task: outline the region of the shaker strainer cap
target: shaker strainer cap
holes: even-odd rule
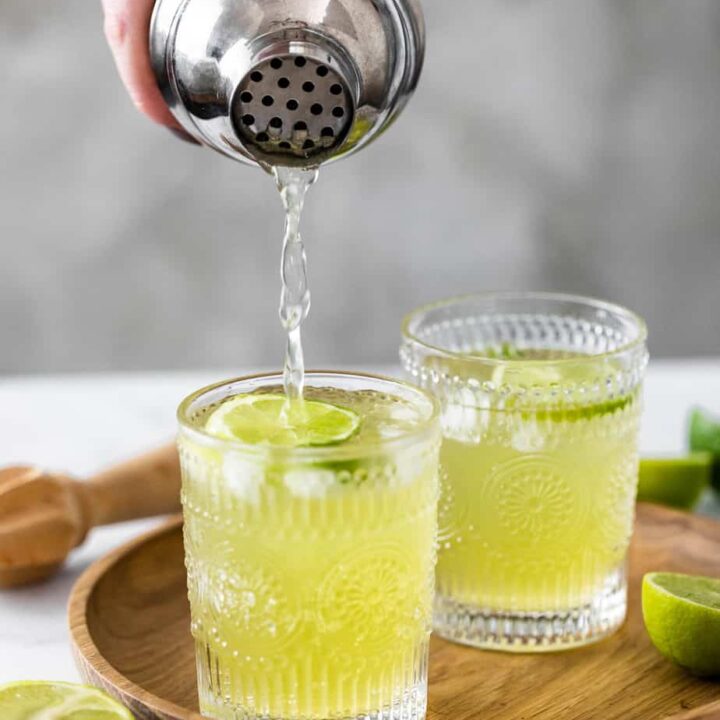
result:
[[[187,132],[204,144],[238,160],[267,167],[275,165],[310,167],[338,158],[365,145],[398,115],[417,85],[424,55],[424,26],[417,0],[157,0],[150,30],[151,59],[158,84],[171,111]]]
[[[268,156],[280,158],[291,156],[301,161],[321,159],[344,142],[353,119],[355,108],[352,92],[339,62],[327,54],[317,59],[313,55],[311,47],[288,43],[285,51],[258,63],[243,79],[235,92],[232,102],[232,119],[236,132],[249,148]]]

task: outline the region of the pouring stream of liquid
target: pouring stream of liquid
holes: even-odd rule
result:
[[[301,336],[301,327],[310,310],[311,300],[307,276],[306,255],[299,229],[300,221],[307,191],[317,178],[318,169],[299,169],[284,167],[276,167],[273,171],[286,213],[285,232],[282,255],[281,272],[282,288],[279,312],[281,322],[287,333],[287,343],[284,370],[284,386],[286,395],[290,401],[302,398],[304,386],[304,360]]]

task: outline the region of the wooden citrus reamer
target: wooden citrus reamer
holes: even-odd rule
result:
[[[177,451],[173,444],[108,469],[85,482],[63,474],[49,473],[30,466],[15,466],[0,470],[0,587],[10,587],[42,581],[57,571],[71,551],[82,543],[92,528],[120,522],[178,512],[180,508],[180,472]]]

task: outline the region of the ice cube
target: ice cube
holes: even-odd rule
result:
[[[237,498],[253,505],[259,505],[261,487],[264,482],[265,474],[262,464],[255,460],[250,459],[238,452],[229,451],[225,456],[223,464],[223,474],[228,490]]]
[[[332,471],[315,468],[303,468],[289,471],[285,473],[284,480],[285,485],[294,496],[305,498],[321,498],[325,497],[330,489],[336,484],[335,475]]]

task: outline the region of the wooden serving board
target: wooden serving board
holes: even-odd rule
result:
[[[651,645],[643,626],[640,608],[641,575],[650,570],[669,570],[720,576],[720,523],[650,505],[640,505],[631,561],[629,620],[616,635],[595,645],[571,651],[538,655],[519,655],[480,651],[434,639],[431,648],[429,720],[615,720],[670,719],[679,720],[715,720],[720,718],[720,683],[695,679],[662,658]],[[140,720],[200,720],[195,689],[195,669],[187,603],[180,518],[125,546],[92,565],[77,582],[70,597],[69,617],[74,653],[79,670],[86,681],[104,688],[128,705]]]

